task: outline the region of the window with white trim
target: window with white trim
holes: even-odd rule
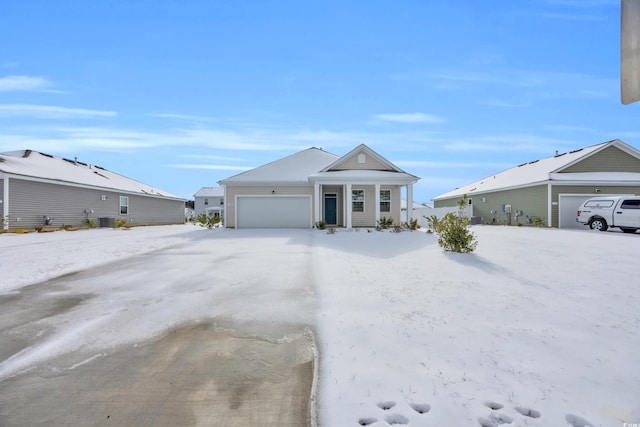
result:
[[[391,210],[391,190],[387,189],[383,189],[381,190],[380,191],[380,212],[390,212]]]
[[[208,205],[209,204],[209,200],[210,199],[206,198],[204,200],[204,205]]]
[[[352,212],[364,212],[365,192],[365,190],[361,189],[363,190],[352,190]]]
[[[120,214],[123,215],[128,215],[128,213],[129,201],[128,196],[121,196],[119,197],[120,209]]]

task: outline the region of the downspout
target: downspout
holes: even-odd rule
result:
[[[547,222],[549,223],[547,225],[550,229],[552,226],[552,185],[550,181],[548,184],[548,213],[547,218],[548,218]]]
[[[9,175],[3,175],[3,188],[2,211],[2,218],[1,218],[3,226],[5,230],[9,228]]]

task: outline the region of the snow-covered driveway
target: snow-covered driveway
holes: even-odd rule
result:
[[[108,359],[109,349],[128,343],[135,345],[165,331],[179,330],[196,338],[203,336],[189,325],[213,324],[215,331],[232,330],[277,343],[299,340],[308,326],[314,331],[318,354],[318,418],[322,427],[371,425],[448,426],[615,426],[640,422],[640,290],[638,286],[640,234],[493,226],[473,226],[480,245],[474,254],[447,254],[438,247],[436,236],[418,232],[395,233],[340,230],[334,234],[313,230],[203,230],[189,226],[174,226],[17,236],[0,235],[1,304],[0,325],[14,324],[10,329],[0,330],[0,377],[6,378],[24,369],[37,368],[42,375],[56,375]],[[25,286],[48,274],[68,274],[43,285]],[[16,323],[22,311],[36,315]],[[30,295],[31,305],[21,306],[23,296]],[[256,425],[280,425],[262,418]]]

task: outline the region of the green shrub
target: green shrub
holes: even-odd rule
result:
[[[460,253],[471,253],[477,248],[477,242],[473,233],[469,230],[470,226],[470,220],[462,215],[464,209],[467,203],[467,195],[458,202],[459,214],[448,213],[443,217],[439,219],[435,216],[427,217],[430,229],[438,234],[438,244],[445,250]]]
[[[383,217],[381,219],[377,221],[377,225],[376,228],[378,231],[383,229],[387,229],[393,226],[393,222],[394,222],[393,218],[389,218]]]
[[[127,220],[125,219],[117,219],[115,220],[114,221],[114,227],[116,228],[120,228],[124,227],[127,223]]]
[[[321,220],[316,223],[316,228],[320,229],[321,230],[325,230],[326,228],[326,222],[325,220]]]
[[[543,218],[539,217],[535,216],[537,217],[533,217],[533,222],[534,226],[538,227],[542,227],[544,226],[544,222]]]
[[[221,222],[221,217],[218,215],[211,215],[201,214],[197,216],[196,221],[201,227],[205,227],[209,229],[211,229],[218,226]]]
[[[412,219],[408,222],[406,222],[402,225],[406,228],[413,231],[416,230],[420,229],[420,225],[418,224],[418,220],[419,219],[415,218],[413,219]]]
[[[96,219],[87,219],[89,218],[82,220],[82,224],[89,227],[90,228],[96,228],[98,225],[98,220]]]

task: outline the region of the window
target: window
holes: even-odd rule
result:
[[[363,190],[352,190],[352,211],[355,212],[364,212],[365,191]]]
[[[204,205],[208,205],[209,203],[209,202],[208,198],[205,198],[204,201]]]
[[[391,204],[391,190],[380,190],[380,212],[390,212]]]
[[[613,200],[591,200],[593,201],[589,201],[584,204],[585,207],[596,207],[605,208],[613,206],[614,202]]]
[[[224,199],[221,198],[220,200],[220,204],[221,206],[224,205]]]
[[[621,205],[621,209],[640,209],[640,200],[624,200]]]
[[[129,200],[127,196],[120,196],[119,201],[120,199],[120,214],[125,215],[129,214],[128,213],[128,206]]]

